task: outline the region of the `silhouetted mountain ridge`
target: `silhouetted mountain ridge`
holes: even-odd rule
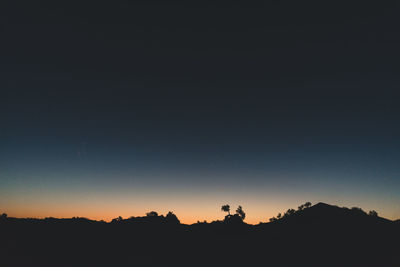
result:
[[[283,217],[273,222],[272,224],[293,223],[304,225],[309,223],[314,225],[315,223],[324,224],[330,224],[337,223],[342,224],[365,223],[380,223],[387,224],[400,223],[400,219],[393,221],[382,217],[369,215],[361,209],[356,207],[353,208],[341,207],[320,202],[303,210],[293,210],[293,214]],[[114,219],[110,222],[92,220],[84,217],[62,218],[58,218],[48,217],[43,219],[35,218],[22,218],[4,217],[0,218],[0,223],[29,223],[36,224],[40,223],[80,224],[80,223],[87,224],[101,223],[102,224],[126,224],[134,226],[137,225],[146,225],[156,227],[163,224],[176,225],[182,225],[176,215],[170,212],[165,216],[156,214],[156,213],[145,216],[141,216],[125,218],[119,217]],[[220,225],[226,227],[236,225],[241,227],[245,226],[251,228],[253,225],[245,223],[236,215],[227,215],[224,220],[219,220],[208,223],[206,222],[199,222],[185,226],[192,227],[206,225]],[[260,223],[260,225],[264,225],[272,223]]]
[[[282,216],[270,223],[261,223],[257,225],[245,224],[238,214],[233,215],[229,214],[222,220],[185,225],[180,223],[177,217],[171,212],[164,216],[151,211],[143,217],[115,218],[112,222],[96,221],[83,218],[58,219],[54,218],[38,219],[26,219],[10,218],[3,214],[0,219],[0,255],[2,260],[0,266],[108,266],[242,266],[329,266],[370,267],[374,266],[399,267],[398,246],[394,246],[400,239],[400,222],[388,220],[377,216],[374,212],[368,214],[358,208],[346,208],[320,203],[313,206],[309,204],[299,206],[298,210],[290,209]]]

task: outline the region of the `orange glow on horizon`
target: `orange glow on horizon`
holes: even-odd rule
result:
[[[124,207],[108,209],[104,209],[100,206],[96,208],[90,207],[66,207],[55,209],[50,205],[48,206],[37,206],[33,208],[19,207],[9,208],[1,207],[1,212],[7,213],[9,217],[26,218],[45,218],[49,217],[60,218],[82,217],[98,221],[102,220],[109,222],[114,218],[116,218],[120,216],[125,219],[132,217],[138,217],[145,216],[146,212],[155,210],[160,215],[166,215],[170,211],[174,212],[182,224],[191,224],[205,221],[210,222],[218,220],[223,220],[226,214],[220,210],[220,206],[215,206],[211,208],[204,207],[200,209],[187,210],[183,208],[175,209],[148,209],[144,210],[134,209],[130,210]],[[256,225],[261,222],[269,222],[269,218],[276,216],[279,212],[283,214],[288,208],[298,209],[296,205],[288,206],[279,205],[262,211],[256,208],[254,209],[243,207],[246,213],[245,223]],[[388,216],[377,210],[380,216],[393,220],[398,219],[400,214],[396,214],[395,216]],[[236,206],[231,204],[231,213],[235,212]]]
[[[155,211],[160,215],[164,215],[171,211],[176,214],[181,223],[192,224],[197,222],[223,220],[226,214],[220,209],[223,204],[230,204],[232,214],[240,204],[246,213],[245,223],[256,224],[260,222],[269,222],[269,218],[285,212],[289,208],[297,209],[298,206],[308,201],[314,204],[322,202],[343,207],[359,207],[366,211],[376,210],[379,216],[393,220],[400,218],[400,211],[395,197],[386,197],[382,195],[375,195],[375,199],[362,193],[352,192],[351,197],[343,190],[335,190],[329,189],[312,192],[305,191],[298,187],[290,191],[284,188],[261,188],[252,189],[252,194],[234,190],[217,188],[213,191],[202,188],[192,188],[181,190],[164,188],[149,190],[138,188],[128,188],[124,191],[114,191],[109,188],[103,191],[91,191],[87,190],[73,191],[58,191],[51,188],[47,189],[32,187],[28,190],[4,190],[0,196],[0,213],[6,213],[11,217],[28,218],[41,218],[50,217],[61,218],[84,217],[89,219],[110,221],[119,216],[124,218],[145,216],[146,212]]]

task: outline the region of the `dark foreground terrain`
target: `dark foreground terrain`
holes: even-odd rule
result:
[[[400,223],[369,215],[357,210],[338,207],[320,203],[274,222],[256,225],[248,225],[237,220],[228,220],[210,223],[200,223],[192,225],[183,225],[173,216],[154,216],[140,217],[123,220],[117,219],[110,223],[94,221],[80,218],[68,219],[19,219],[3,217],[0,221],[0,266],[6,267],[11,266],[363,266],[380,266],[385,267],[400,266]]]

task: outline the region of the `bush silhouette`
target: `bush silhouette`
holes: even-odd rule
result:
[[[311,207],[312,203],[311,202],[307,202],[304,204],[304,208],[308,208]]]
[[[372,211],[369,211],[368,215],[371,216],[377,217],[378,215],[378,213],[374,210],[370,210]]]
[[[288,209],[285,213],[283,217],[288,217],[293,215],[297,212],[293,209]]]
[[[110,222],[115,223],[123,221],[123,219],[120,215],[119,217],[112,219],[112,221]]]
[[[158,213],[154,211],[151,211],[145,214],[147,215],[145,216],[150,217],[157,217],[158,215]]]
[[[270,222],[274,222],[286,217],[288,217],[304,210],[312,206],[311,202],[307,202],[299,206],[297,210],[292,209],[288,209],[283,215],[280,213],[275,217],[270,218],[269,220]]]
[[[235,215],[226,215],[224,219],[225,224],[226,223],[233,224],[241,224],[243,223],[243,219],[237,214],[233,214]]]

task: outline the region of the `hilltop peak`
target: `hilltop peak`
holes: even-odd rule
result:
[[[334,206],[323,202],[318,202],[318,203],[312,206],[313,207],[332,207]]]
[[[323,202],[320,202],[312,206],[307,210],[310,211],[316,211],[320,212],[327,211],[331,212],[333,210],[342,210],[346,208],[342,208],[335,205],[331,205]]]
[[[322,202],[318,202],[318,203],[310,207],[311,208],[329,208],[338,207],[333,205],[332,205]]]

